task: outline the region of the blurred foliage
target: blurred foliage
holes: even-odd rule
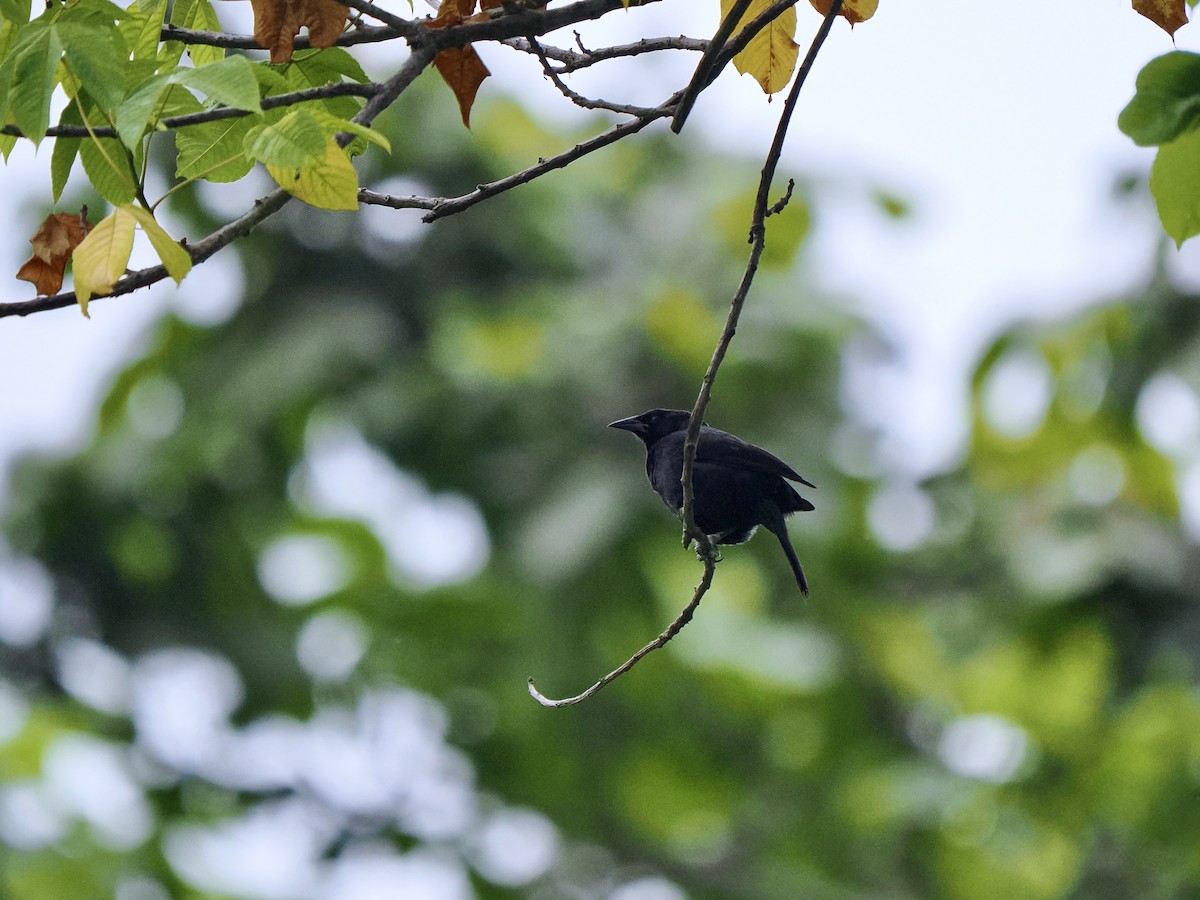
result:
[[[551,695],[577,692],[660,631],[686,601],[701,569],[679,546],[679,529],[643,481],[641,448],[604,424],[655,405],[690,406],[746,254],[735,223],[748,216],[755,164],[686,155],[671,140],[647,137],[424,230],[406,231],[300,207],[245,241],[246,294],[228,321],[203,326],[170,316],[108,390],[90,446],[70,459],[27,458],[11,477],[0,573],[35,560],[53,588],[53,616],[38,640],[4,650],[0,700],[0,893],[14,900],[245,897],[825,898],[1182,897],[1200,892],[1200,699],[1196,696],[1198,555],[1180,520],[1179,486],[1196,460],[1195,433],[1172,442],[1170,424],[1197,415],[1199,305],[1159,273],[1140,295],[1105,302],[1065,322],[1014,327],[985,354],[971,386],[973,433],[960,467],[915,486],[882,469],[846,395],[843,348],[870,330],[820,295],[806,276],[804,238],[821,220],[797,198],[768,233],[769,253],[707,418],[777,452],[818,484],[817,511],[791,524],[814,594],[802,604],[770,539],[729,549],[695,621],[667,648],[579,708],[542,710],[524,692],[529,674]],[[444,193],[487,180],[545,150],[544,125],[503,101],[476,110],[473,135],[433,110],[420,83],[392,119],[395,156],[364,180],[413,179]],[[36,594],[38,578],[7,578],[0,592]],[[885,215],[902,218],[908,201],[877,192]],[[1164,383],[1173,406],[1146,401]]]

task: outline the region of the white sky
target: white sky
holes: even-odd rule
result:
[[[826,207],[823,234],[814,254],[824,287],[870,303],[862,311],[883,326],[903,350],[904,375],[886,388],[884,404],[896,439],[893,452],[916,470],[927,470],[951,458],[964,429],[962,375],[986,335],[1016,316],[1059,313],[1136,280],[1150,258],[1145,223],[1106,216],[1104,198],[1115,171],[1149,164],[1151,153],[1134,147],[1115,127],[1116,115],[1132,94],[1136,71],[1151,58],[1172,49],[1171,39],[1120,0],[1015,0],[1003,3],[883,0],[877,17],[852,31],[839,21],[802,96],[786,151],[788,164],[818,175],[830,193],[852,191],[865,180],[912,198],[918,211],[914,226],[890,227],[860,201]],[[73,308],[0,323],[0,457],[0,473],[15,453],[31,446],[66,448],[84,437],[111,373],[142,346],[148,327],[168,304],[181,304],[195,314],[238,289],[240,269],[227,252],[195,270],[180,292],[168,285],[94,304],[89,322]],[[768,144],[780,103],[767,104],[753,81],[729,71],[702,97],[681,139],[702,137],[719,146],[760,155]],[[0,171],[0,204],[10,225],[0,237],[0,269],[13,274],[28,253],[25,230],[36,223],[30,212],[49,191],[49,142],[35,155],[26,143]],[[613,16],[583,31],[590,45],[648,35],[709,35],[717,22],[718,0],[666,0],[658,5]],[[669,60],[581,74],[573,83],[579,90],[656,103],[691,74],[696,55],[676,52]],[[548,115],[576,113],[525,57],[490,46],[484,54],[500,86],[509,88]],[[218,4],[225,28],[248,31],[248,4]],[[820,18],[801,2],[798,40],[805,47]],[[377,75],[387,72],[387,49],[363,48],[367,69]],[[1177,32],[1178,47],[1200,49],[1200,23]],[[1,299],[26,299],[32,286],[11,279]]]

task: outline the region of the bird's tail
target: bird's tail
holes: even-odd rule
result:
[[[780,543],[792,569],[799,588],[804,596],[808,596],[808,585],[802,567],[791,543],[786,524],[782,516],[777,513],[774,515],[763,516],[770,521],[764,521],[763,525],[775,535]]]

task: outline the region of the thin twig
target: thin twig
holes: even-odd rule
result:
[[[693,537],[700,541],[700,552],[705,559],[713,549],[694,522],[694,496],[692,474],[702,421],[718,371],[736,331],[736,327],[758,267],[765,244],[765,221],[773,208],[769,208],[769,193],[791,119],[801,90],[820,50],[844,1],[834,0],[817,31],[785,102],[772,142],[764,163],[754,206],[750,231],[751,250],[741,282],[732,299],[726,321],[705,375],[690,420],[685,440],[682,480],[684,499],[682,511],[685,525],[684,540]],[[790,182],[784,198],[775,205],[781,210],[791,196],[792,186]]]
[[[698,95],[716,77],[713,67],[717,53],[728,40],[738,22],[749,7],[751,0],[735,0],[734,4],[723,18],[717,31],[705,50],[689,83],[684,90],[672,123],[672,131],[679,133]]]
[[[545,707],[556,708],[582,702],[628,671],[647,654],[666,645],[691,619],[702,598],[711,585],[718,557],[716,549],[707,535],[696,526],[694,518],[694,493],[691,477],[702,419],[720,366],[728,350],[757,269],[765,243],[765,220],[769,215],[781,212],[791,198],[794,184],[790,179],[787,190],[781,199],[769,207],[766,199],[780,158],[785,137],[801,89],[836,16],[844,0],[834,0],[811,45],[785,103],[771,146],[764,163],[752,218],[750,256],[740,285],[731,302],[729,314],[705,376],[690,420],[684,446],[684,462],[681,480],[684,492],[683,516],[685,524],[684,542],[697,541],[699,556],[704,566],[704,574],[689,604],[665,631],[626,661],[579,695],[559,700],[548,699],[535,686],[531,677],[527,688],[535,700]]]
[[[796,0],[776,0],[735,35],[718,45],[715,38],[693,76],[688,88],[694,90],[695,96],[682,102],[671,125],[675,134],[680,132],[695,100],[703,90],[712,84],[732,59],[746,47],[750,41],[788,9],[794,7]]]
[[[704,572],[701,581],[696,588],[692,599],[670,626],[655,639],[643,647],[623,664],[610,672],[586,690],[575,696],[557,700],[546,697],[536,688],[532,676],[528,681],[528,690],[532,697],[545,707],[555,708],[573,705],[588,699],[614,680],[628,671],[649,653],[666,645],[686,625],[690,622],[701,600],[711,585],[715,569],[715,561],[706,559]]]
[[[581,108],[593,110],[600,109],[622,114],[643,118],[654,113],[655,109],[588,98],[578,93],[565,84],[551,64],[539,42],[535,39],[529,39],[546,75],[560,92],[570,101]]]
[[[412,20],[405,19],[390,12],[367,0],[344,0],[346,5],[359,11],[396,30],[398,34],[410,35],[419,27],[418,23]]]
[[[438,200],[421,221],[428,223],[458,213],[493,196],[529,182],[551,171],[564,167],[582,157],[641,130],[654,121],[670,115],[678,98],[677,93],[660,106],[648,111],[645,115],[620,124],[553,157],[542,159],[528,168],[505,178],[477,186],[476,190],[455,198]]]
[[[630,44],[618,45],[580,52],[542,44],[543,51],[551,59],[561,64],[556,70],[561,76],[609,60],[630,57],[667,50],[703,51],[709,46],[709,41],[681,36],[673,37],[646,38]],[[532,54],[536,52],[528,38],[516,37],[502,42],[520,51]]]

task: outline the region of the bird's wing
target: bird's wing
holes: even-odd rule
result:
[[[697,453],[697,460],[729,467],[746,469],[776,475],[815,488],[813,484],[802,477],[783,461],[767,451],[721,430],[705,426],[701,430]]]

